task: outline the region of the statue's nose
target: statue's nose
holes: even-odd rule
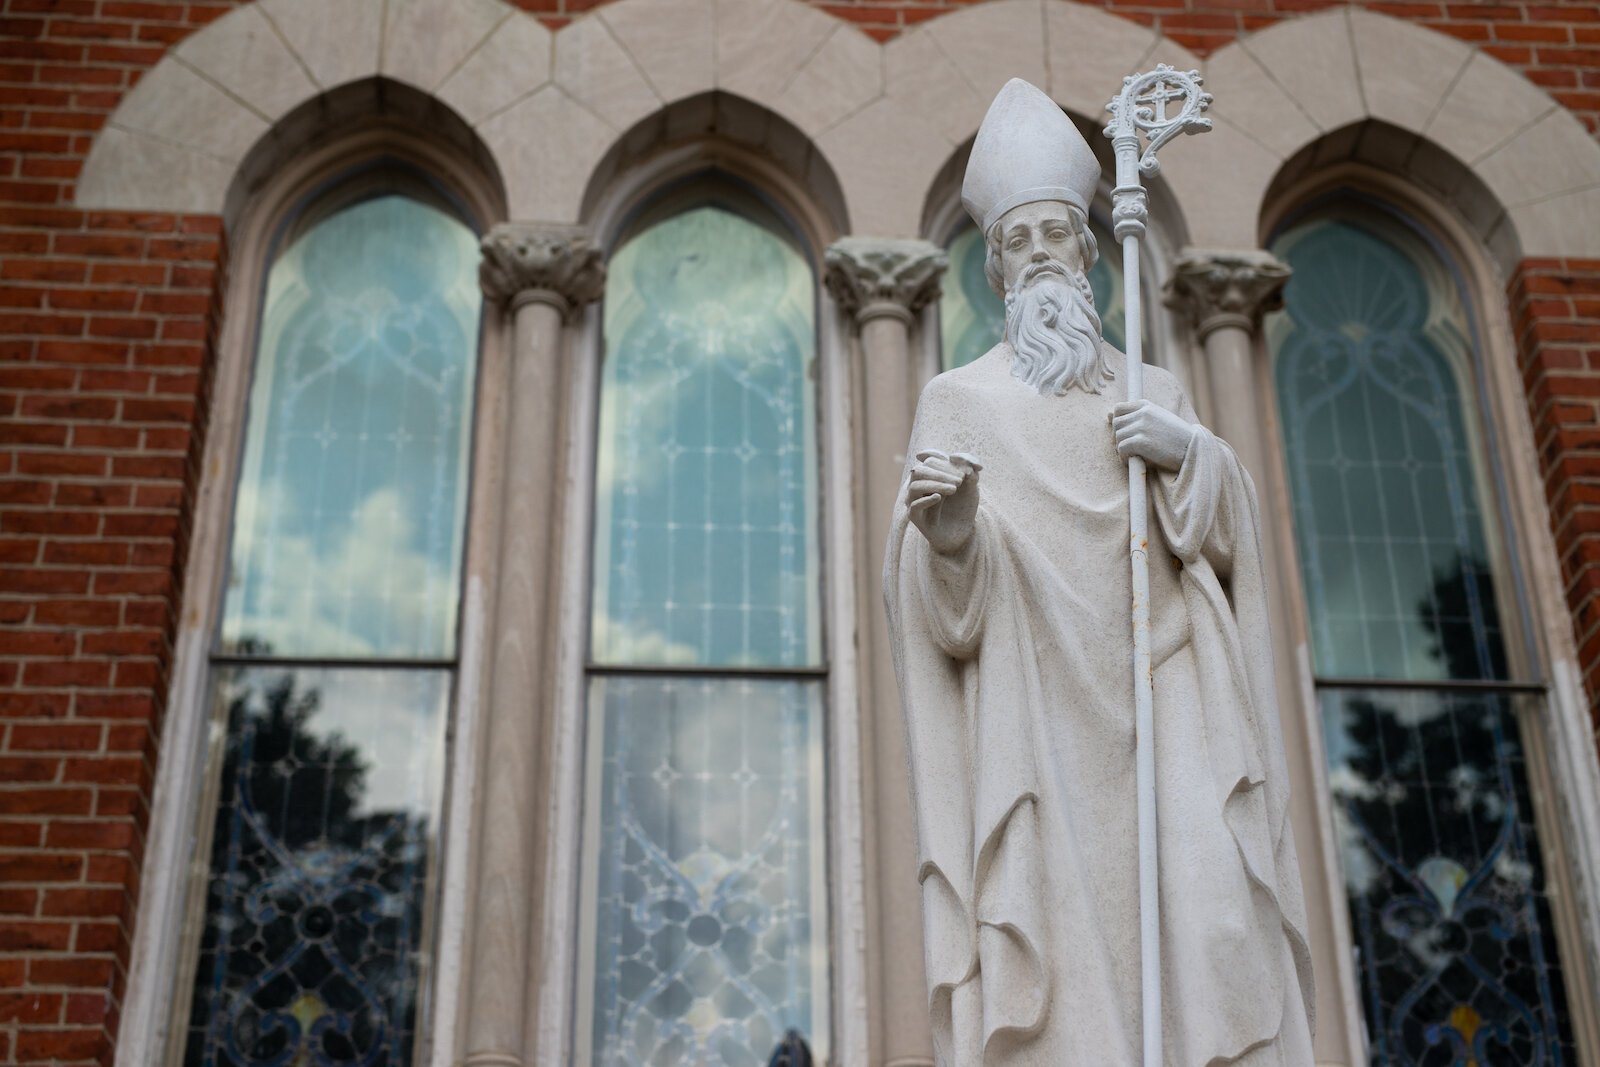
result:
[[[1035,240],[1033,245],[1032,260],[1036,262],[1041,262],[1049,258],[1049,254],[1041,242]]]

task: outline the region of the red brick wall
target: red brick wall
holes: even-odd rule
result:
[[[181,589],[183,553],[196,478],[225,263],[217,218],[87,213],[71,208],[72,188],[92,138],[124,94],[173,42],[232,9],[236,0],[0,0],[0,1064],[109,1062],[125,975],[159,729]],[[1513,285],[1523,356],[1591,692],[1600,692],[1600,453],[1599,380],[1577,372],[1600,363],[1600,264],[1530,263]],[[1479,44],[1550,90],[1593,129],[1600,129],[1600,4],[1371,3]],[[1202,55],[1248,31],[1337,0],[1104,0],[1102,7],[1161,30]],[[960,0],[816,2],[881,39],[959,5]],[[554,27],[598,0],[514,0]]]
[[[161,713],[164,705],[191,499],[196,480],[222,260],[218,219],[95,214],[14,206],[0,208],[0,564],[0,1063],[99,1061],[108,1051],[124,981]]]
[[[1580,662],[1592,701],[1600,695],[1600,373],[1600,265],[1600,260],[1524,260],[1508,289],[1521,366],[1551,509],[1551,517],[1579,647]],[[1595,726],[1600,729],[1600,703],[1596,704]]]

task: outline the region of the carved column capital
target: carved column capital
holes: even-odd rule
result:
[[[1166,288],[1165,299],[1167,306],[1187,314],[1201,341],[1218,328],[1232,327],[1252,332],[1263,313],[1282,307],[1282,290],[1291,273],[1290,268],[1266,251],[1205,251],[1190,249],[1179,256]]]
[[[497,224],[481,241],[480,284],[488,299],[515,308],[531,301],[551,304],[564,315],[600,298],[604,290],[605,270],[602,253],[585,228],[579,226],[516,222]]]
[[[845,237],[832,244],[825,252],[825,284],[836,301],[862,325],[873,318],[888,315],[909,324],[913,314],[940,295],[940,281],[947,264],[947,256],[942,249],[925,240]]]

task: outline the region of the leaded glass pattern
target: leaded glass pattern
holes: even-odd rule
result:
[[[1534,826],[1516,704],[1532,701],[1506,694],[1362,690],[1324,690],[1322,702],[1337,834],[1357,945],[1371,1062],[1422,1067],[1577,1065],[1539,845]]]
[[[702,206],[670,217],[633,238],[616,253],[609,266],[604,323],[607,352],[603,376],[597,494],[597,526],[592,656],[599,663],[795,666],[821,662],[817,585],[816,456],[811,372],[814,348],[814,280],[808,262],[778,233],[719,206]]]
[[[948,370],[972,362],[997,344],[1004,336],[1004,301],[992,291],[984,271],[985,245],[977,228],[968,224],[948,244],[949,267],[940,306],[943,369]],[[1105,340],[1119,350],[1124,348],[1125,336],[1120,247],[1092,216],[1089,223],[1101,255],[1088,273]]]
[[[590,732],[585,877],[579,1061],[603,1067],[764,1067],[783,1043],[827,1055],[828,977],[823,749],[823,685],[814,392],[815,277],[776,219],[741,195],[712,195],[641,228],[610,259],[604,315],[606,349],[600,406],[588,715]]]
[[[1371,1064],[1427,1067],[1575,1063],[1541,852],[1533,816],[1521,725],[1536,721],[1541,698],[1516,687],[1495,688],[1512,670],[1500,619],[1485,474],[1472,397],[1477,376],[1467,315],[1447,265],[1421,238],[1383,214],[1351,207],[1317,215],[1276,240],[1273,251],[1293,267],[1284,311],[1269,320],[1298,548],[1305,587],[1342,868],[1350,908]]]
[[[207,1067],[306,1065],[392,1067],[408,1064],[416,1026],[425,883],[440,794],[440,757],[450,678],[446,671],[317,670],[261,666],[219,670],[214,697],[226,717],[227,737],[206,897],[207,912],[193,994],[185,1063]]]
[[[476,281],[477,245],[472,231],[444,212],[406,196],[390,195],[364,201],[322,220],[282,252],[269,275],[236,508],[231,570],[221,630],[222,649],[281,655],[438,657],[453,655],[466,478],[468,428],[481,297]]]
[[[596,679],[591,690],[591,716],[599,725],[605,757],[599,785],[602,838],[598,859],[593,1039],[594,1063],[610,1065],[764,1067],[789,1030],[804,1035],[826,1035],[825,889],[823,879],[821,682],[613,677]]]
[[[441,770],[452,682],[479,306],[476,241],[468,226],[419,198],[384,192],[305,219],[269,270],[235,506],[229,577],[219,622],[211,679],[214,721],[225,730],[215,809],[202,814],[212,847],[182,1055],[188,1067],[408,1067],[412,1062],[425,957],[429,872],[440,804]]]
[[[1295,271],[1285,293],[1286,309],[1269,323],[1290,473],[1290,486],[1309,607],[1315,669],[1324,676],[1422,680],[1450,678],[1491,679],[1508,677],[1470,426],[1472,415],[1461,377],[1471,366],[1464,312],[1442,264],[1342,216],[1312,223],[1281,240],[1274,249]]]

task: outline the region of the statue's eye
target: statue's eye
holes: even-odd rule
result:
[[[1011,239],[1008,247],[1013,251],[1019,251],[1026,247],[1026,242],[1022,237],[1018,236]]]
[[[1066,239],[1068,235],[1063,229],[1054,229],[1049,234],[1049,239],[1055,241],[1061,241]]]

